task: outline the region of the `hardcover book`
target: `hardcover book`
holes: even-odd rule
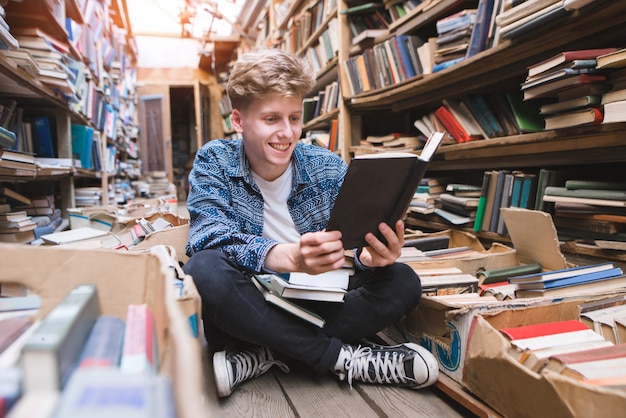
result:
[[[344,296],[347,290],[337,287],[329,287],[313,286],[297,285],[289,282],[276,275],[271,275],[271,283],[277,293],[286,298],[332,302],[343,302]]]
[[[270,280],[267,276],[261,276],[251,275],[250,278],[257,288],[261,293],[266,301],[312,324],[321,328],[325,325],[325,320],[317,314],[279,295],[272,286]]]
[[[620,276],[624,273],[620,267],[591,273],[587,273],[571,277],[533,282],[517,283],[518,289],[547,289],[578,285],[603,280],[614,277]]]
[[[616,48],[599,48],[597,49],[576,50],[564,51],[536,64],[532,65],[528,67],[528,76],[531,77],[537,75],[569,61],[584,59],[595,59],[599,56],[605,54],[616,51]]]
[[[127,374],[115,368],[90,368],[77,370],[72,376],[60,398],[53,418],[78,418],[82,417],[99,418],[176,418],[176,413],[173,391],[170,378],[165,375],[137,374]]]
[[[123,343],[120,365],[120,369],[126,373],[135,374],[156,374],[158,367],[158,348],[155,330],[155,324],[153,315],[147,304],[130,304],[128,308],[124,332]]]
[[[96,285],[90,284],[78,285],[70,291],[67,296],[48,313],[34,332],[30,335],[23,348],[20,362],[24,375],[24,391],[57,391],[62,389],[74,368],[76,362],[89,333],[100,312],[97,289]]]
[[[520,275],[509,277],[509,282],[513,284],[540,282],[573,277],[612,269],[616,267],[613,263],[602,263],[594,265],[574,267],[533,274]]]
[[[98,317],[88,337],[80,355],[78,365],[79,368],[93,367],[118,367],[120,363],[125,327],[124,321],[118,317],[105,315]]]
[[[382,236],[378,230],[378,226],[382,221],[393,227],[396,221],[404,217],[417,188],[427,169],[429,163],[438,148],[444,133],[437,132],[430,137],[419,155],[407,153],[391,153],[369,154],[358,156],[351,161],[342,186],[335,203],[326,230],[341,230],[344,248],[349,249],[367,246],[365,236],[369,231],[382,240]]]

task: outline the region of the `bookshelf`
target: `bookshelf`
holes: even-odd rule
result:
[[[53,194],[65,217],[68,209],[76,206],[75,188],[79,186],[97,187],[101,192],[100,204],[106,205],[113,196],[109,196],[109,181],[119,174],[125,176],[125,167],[137,160],[136,138],[138,133],[134,79],[136,52],[131,29],[125,16],[124,2],[120,0],[104,3],[94,0],[83,1],[69,0],[51,3],[44,0],[34,0],[31,4],[9,1],[4,7],[4,20],[9,28],[8,33],[17,40],[26,31],[37,29],[48,39],[58,42],[66,48],[58,60],[69,68],[69,87],[58,88],[42,79],[36,70],[26,71],[23,64],[8,55],[0,54],[0,100],[15,100],[23,118],[15,117],[9,129],[17,131],[18,140],[14,150],[39,157],[36,142],[33,149],[24,148],[24,141],[31,136],[18,127],[31,118],[43,115],[49,118],[52,127],[51,132],[54,154],[47,165],[37,165],[27,172],[0,167],[0,183],[28,194],[35,190]],[[72,129],[74,125],[86,126],[94,132],[89,149],[92,156],[82,161],[90,161],[87,166],[78,166],[75,161],[80,159],[72,145]],[[42,63],[35,58],[36,68],[42,68]],[[18,50],[28,49],[23,41]],[[13,45],[10,50],[18,49]]]
[[[328,122],[337,119],[339,124],[338,152],[348,163],[355,153],[365,152],[360,142],[369,135],[382,135],[395,132],[419,133],[412,123],[423,115],[434,110],[446,99],[458,99],[470,94],[489,94],[519,90],[527,74],[528,67],[563,51],[608,47],[624,48],[623,28],[626,23],[626,4],[601,0],[572,3],[579,8],[563,12],[556,18],[543,25],[511,37],[501,38],[496,44],[441,71],[418,75],[384,86],[360,93],[351,92],[349,76],[344,67],[344,62],[362,53],[367,49],[400,35],[415,35],[424,40],[437,36],[436,21],[466,9],[478,8],[479,0],[425,0],[421,2],[411,1],[381,1],[393,18],[386,33],[380,34],[366,43],[353,46],[348,17],[342,11],[365,2],[339,0],[333,18],[337,18],[336,36],[340,44],[334,60],[318,72],[318,87],[336,79],[342,87],[337,110],[305,122],[305,131],[324,128]],[[541,169],[570,170],[590,178],[611,179],[625,175],[626,145],[623,140],[626,124],[622,122],[524,133],[467,142],[442,145],[429,169],[431,176],[454,176],[479,183],[484,171],[498,169],[521,170],[537,173]],[[268,19],[256,45],[283,46],[283,41],[293,24],[313,4],[293,0],[287,9],[281,1],[283,9],[288,11],[279,23],[271,19],[276,2],[267,4]],[[452,226],[444,221],[412,220],[412,227],[428,230],[448,229]],[[508,236],[485,231],[477,233],[482,240],[508,242]],[[295,52],[303,55],[317,42],[316,31]],[[404,11],[391,13],[391,7]]]

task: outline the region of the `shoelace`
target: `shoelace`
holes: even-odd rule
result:
[[[264,347],[258,347],[251,351],[242,351],[232,355],[227,359],[233,364],[234,380],[231,387],[234,387],[246,380],[253,378],[264,373],[276,364],[283,372],[287,373],[290,370],[286,364],[278,360],[274,360],[271,350]]]
[[[349,348],[351,352],[351,356],[346,362],[344,367],[347,374],[347,379],[350,386],[352,386],[352,381],[355,380],[371,383],[386,383],[401,384],[414,383],[415,380],[405,375],[404,362],[405,355],[396,351],[379,351],[374,354],[370,347],[365,347],[359,346],[355,349]]]

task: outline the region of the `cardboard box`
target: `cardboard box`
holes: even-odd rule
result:
[[[102,315],[116,315],[125,320],[128,304],[148,303],[154,314],[159,345],[159,372],[169,375],[172,379],[178,416],[182,418],[211,417],[207,403],[199,338],[195,338],[189,323],[195,315],[196,320],[200,314],[200,301],[191,277],[185,275],[183,286],[174,286],[177,270],[172,268],[172,257],[165,246],[157,246],[141,252],[113,251],[102,249],[87,249],[83,250],[61,246],[32,246],[1,244],[0,249],[0,282],[20,284],[41,296],[42,305],[36,316],[43,317],[76,285],[86,283],[97,283]]]
[[[493,314],[501,311],[551,303],[541,299],[520,299],[509,301],[496,301],[484,298],[479,302],[470,303],[460,298],[453,301],[444,298],[424,296],[417,307],[408,314],[405,320],[406,328],[410,338],[429,348],[439,361],[441,371],[457,382],[462,383],[470,328],[475,315]],[[553,270],[568,267],[565,258],[560,252],[556,230],[548,213],[516,208],[509,208],[501,210],[515,249],[503,253],[485,254],[484,258],[468,260],[448,260],[451,266],[463,266],[464,271],[475,275],[481,268],[490,269],[515,266],[521,264],[540,263],[545,270]],[[451,233],[451,245],[471,245],[477,249],[473,236],[464,237],[458,233]]]
[[[605,417],[621,415],[626,409],[626,392],[588,385],[574,379],[562,376],[553,372],[536,373],[526,368],[508,353],[510,342],[497,330],[506,327],[578,318],[578,306],[584,300],[571,298],[557,303],[507,310],[491,315],[482,313],[474,317],[470,332],[462,383],[469,390],[490,406],[505,416],[528,417]]]
[[[478,254],[474,254],[467,257],[424,261],[410,261],[405,263],[417,269],[452,267],[458,267],[464,273],[475,275],[480,271],[499,268],[517,264],[518,260],[515,250],[505,245],[499,243],[495,243],[487,250],[475,235],[463,231],[451,230],[443,231],[415,236],[418,237],[430,237],[445,236],[449,238],[449,248],[466,246],[478,252]]]

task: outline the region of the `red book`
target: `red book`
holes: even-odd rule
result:
[[[604,116],[602,111],[598,108],[590,108],[574,111],[561,113],[545,117],[545,130],[557,129],[575,126],[590,125],[599,124],[603,122]]]
[[[523,339],[569,332],[585,330],[590,330],[585,324],[578,320],[570,320],[556,321],[516,327],[503,328],[499,331],[513,340]]]
[[[128,305],[120,369],[125,372],[132,373],[157,373],[157,343],[156,339],[154,318],[152,312],[146,304]]]
[[[445,106],[442,105],[434,111],[436,116],[451,136],[459,143],[469,142],[470,140],[474,139],[462,126]]]
[[[565,51],[555,55],[548,59],[528,67],[528,77],[531,77],[554,68],[567,62],[584,59],[594,59],[601,55],[616,51],[616,48],[602,48],[598,49],[577,50],[569,51]]]

